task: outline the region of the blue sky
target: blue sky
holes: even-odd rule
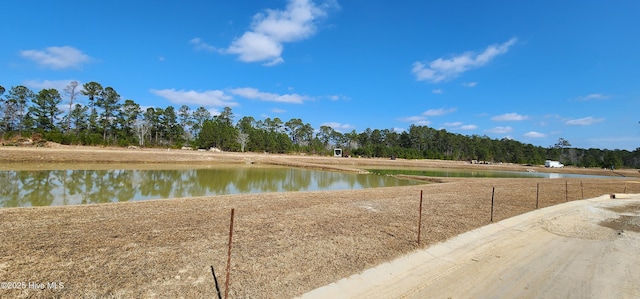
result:
[[[369,128],[403,130],[415,123],[466,135],[486,135],[492,138],[509,138],[546,147],[565,137],[574,147],[635,150],[640,144],[640,2],[633,0],[605,1],[357,1],[328,0],[218,1],[85,1],[4,1],[0,32],[0,86],[26,85],[36,92],[43,88],[63,89],[72,79],[82,83],[95,81],[114,88],[124,99],[131,99],[144,107],[203,106],[214,113],[229,105],[238,120],[244,116],[283,119],[299,118],[317,128],[324,124],[344,133]]]

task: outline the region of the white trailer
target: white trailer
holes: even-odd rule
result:
[[[560,168],[564,167],[564,165],[558,161],[546,160],[545,163],[545,167],[552,168]]]

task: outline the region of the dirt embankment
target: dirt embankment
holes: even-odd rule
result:
[[[0,209],[0,282],[63,283],[64,288],[44,289],[23,288],[0,289],[0,297],[186,297],[215,297],[210,265],[214,266],[223,285],[226,264],[230,209],[235,209],[230,288],[231,298],[286,298],[296,296],[416,250],[490,223],[492,189],[495,188],[494,220],[502,220],[540,207],[617,192],[640,193],[640,184],[638,179],[444,179],[439,184],[358,190],[246,194],[77,206]],[[9,149],[0,147],[0,160],[3,168],[28,165],[44,167],[53,163],[261,163],[321,166],[336,169],[364,169],[369,166],[444,167],[463,167],[463,162],[356,159],[181,151],[67,148],[59,149]],[[424,191],[422,242],[416,243],[419,196]],[[520,169],[525,166],[509,165],[493,165],[500,168]]]
[[[288,155],[226,152],[220,153],[203,151],[158,149],[127,149],[118,147],[112,148],[56,145],[52,147],[37,148],[29,147],[0,147],[0,167],[7,169],[26,164],[46,166],[53,163],[157,163],[209,163],[213,164],[221,163],[269,164],[274,165],[354,172],[361,172],[367,168],[440,168],[463,169],[517,171],[529,171],[563,173],[629,177],[640,177],[640,172],[635,169],[624,169],[613,171],[607,169],[570,167],[558,168],[546,168],[542,165],[534,166],[505,163],[485,164],[474,164],[464,161],[387,159],[383,158],[341,158],[307,155]]]

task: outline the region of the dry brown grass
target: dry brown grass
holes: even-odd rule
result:
[[[0,290],[0,297],[107,297],[118,298],[167,297],[202,298],[216,295],[209,266],[214,265],[220,282],[224,285],[230,210],[235,209],[235,220],[230,287],[230,298],[290,298],[407,253],[490,223],[492,188],[496,187],[494,220],[500,220],[536,209],[536,184],[540,183],[539,206],[543,207],[565,202],[565,187],[568,186],[568,200],[592,197],[615,192],[640,193],[638,179],[442,179],[442,183],[414,186],[345,191],[296,192],[222,196],[78,206],[0,209],[0,281],[33,282],[64,282],[65,289],[54,290]],[[420,190],[424,191],[422,244],[416,243],[419,198]],[[262,156],[235,156],[231,159],[242,162],[264,160]],[[298,160],[307,163],[321,163],[321,159],[305,157]],[[326,165],[332,165],[337,160],[326,160]],[[357,168],[362,165],[337,165]],[[82,155],[74,152],[74,160]],[[285,159],[281,156],[267,159]]]

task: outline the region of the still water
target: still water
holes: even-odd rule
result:
[[[343,173],[300,169],[235,165],[206,168],[181,167],[177,169],[112,169],[85,170],[79,169],[0,171],[0,207],[14,207],[68,205],[130,201],[154,199],[219,195],[226,194],[326,190],[343,190],[395,186],[414,185],[420,182],[401,180],[387,176]]]

